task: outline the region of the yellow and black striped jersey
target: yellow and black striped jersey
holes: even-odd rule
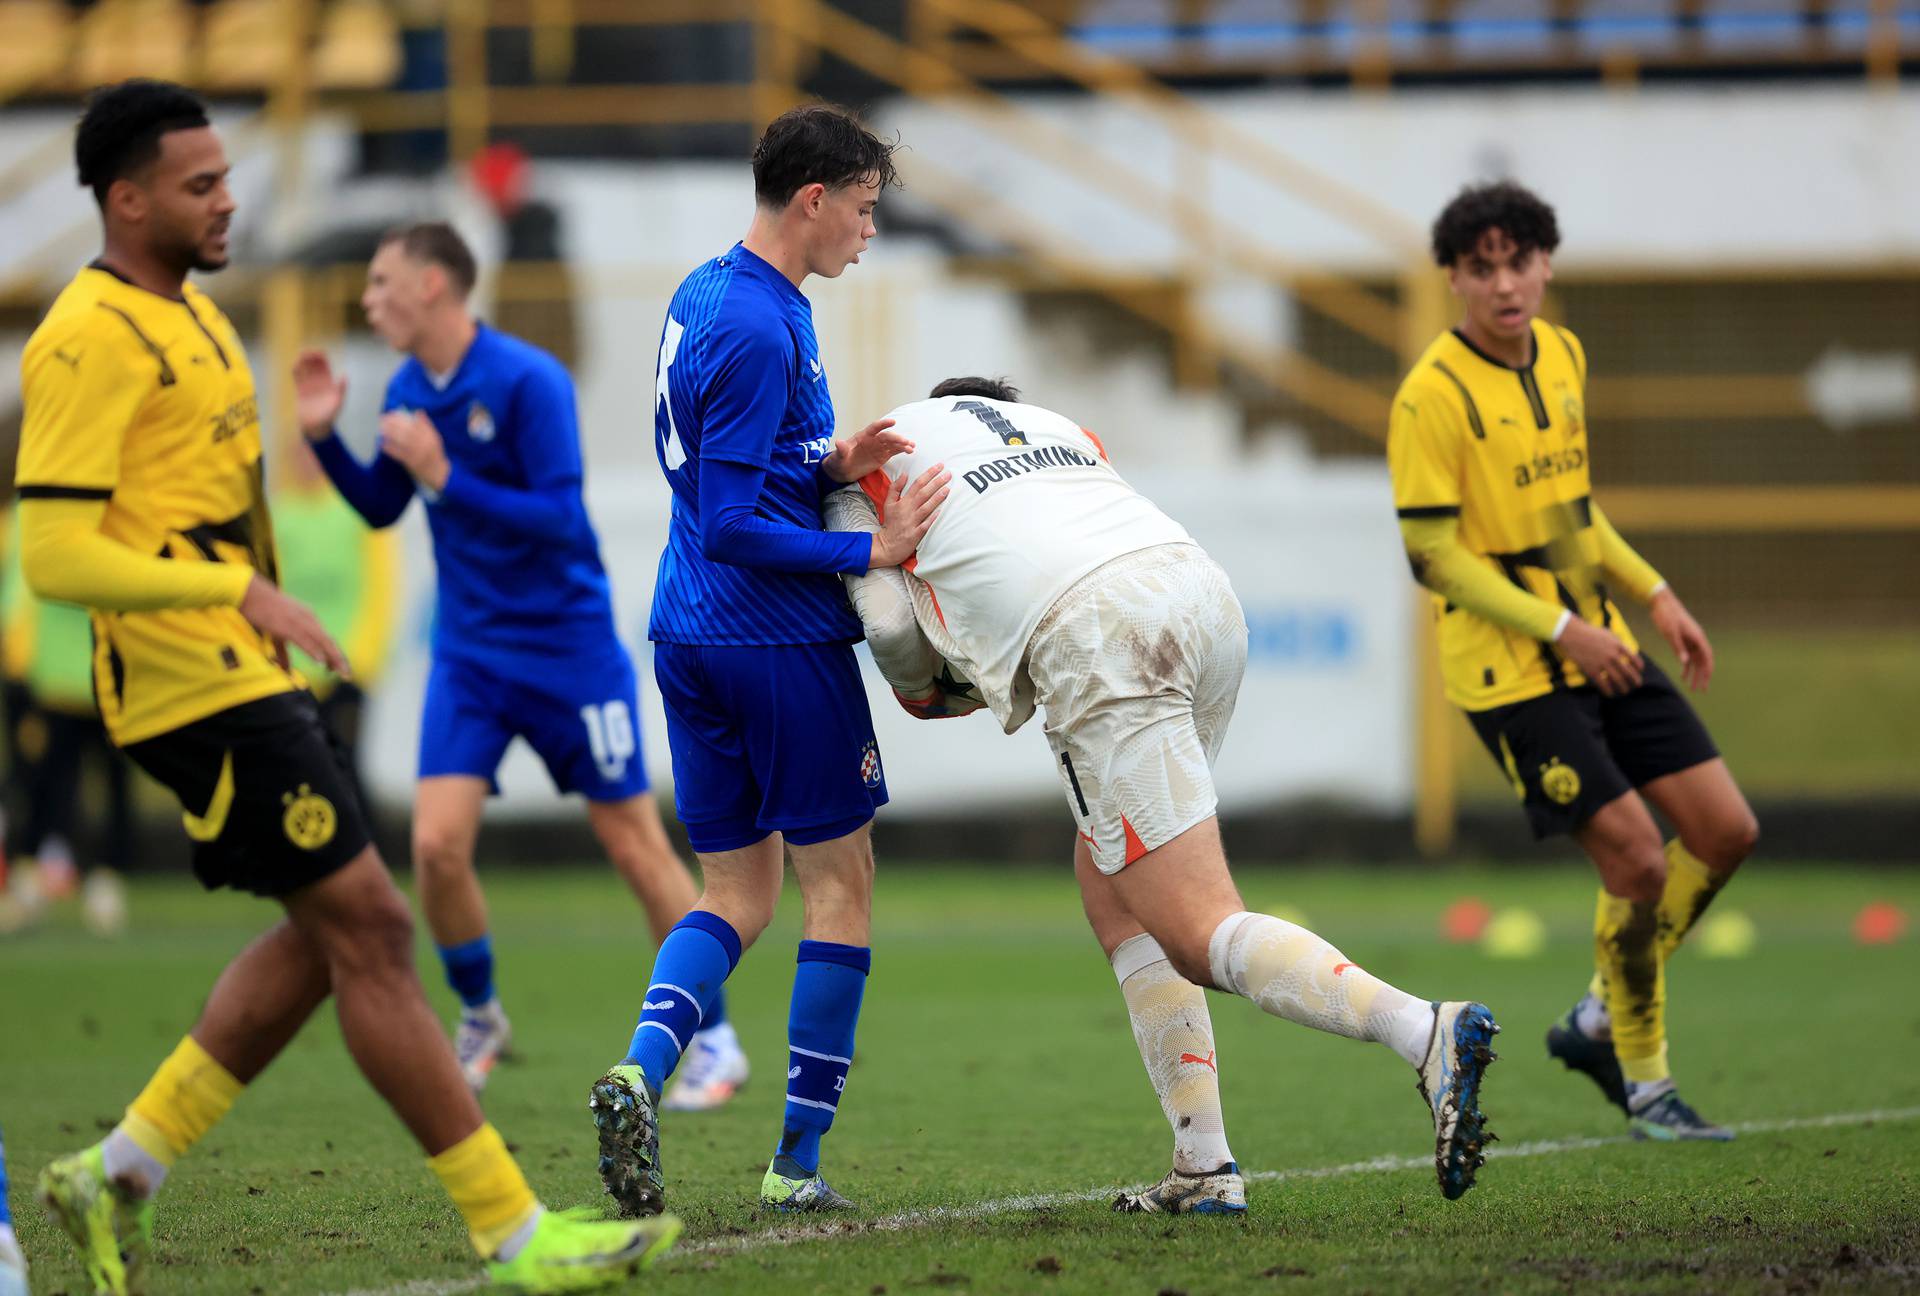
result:
[[[60,295],[30,339],[22,361],[24,420],[15,480],[22,500],[105,501],[100,533],[137,553],[187,563],[232,565],[231,605],[128,612],[94,608],[94,685],[102,717],[115,742],[136,742],[247,701],[300,687],[281,646],[255,630],[236,608],[253,572],[275,575],[273,541],[262,489],[261,442],[254,381],[238,335],[224,314],[191,283],[175,298],[154,294],[97,265],[81,270]]]
[[[1460,545],[1521,589],[1616,633],[1633,650],[1638,646],[1603,582],[1600,543],[1593,526],[1585,400],[1586,358],[1572,332],[1537,319],[1533,323],[1533,362],[1517,370],[1479,351],[1455,330],[1442,334],[1425,351],[1396,393],[1389,426],[1388,455],[1397,510],[1403,519],[1458,517]],[[1448,697],[1466,710],[1483,710],[1585,683],[1584,677],[1546,641],[1453,605],[1434,596],[1443,677]]]

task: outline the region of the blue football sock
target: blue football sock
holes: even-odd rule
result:
[[[493,957],[489,933],[459,945],[437,947],[448,983],[467,1008],[479,1008],[495,998],[493,974]]]
[[[7,1180],[5,1166],[4,1143],[0,1140],[0,1225],[11,1225],[10,1209],[8,1203]]]
[[[659,948],[640,1016],[624,1061],[643,1067],[649,1086],[657,1092],[671,1075],[692,1035],[708,1023],[703,1015],[740,959],[741,943],[737,932],[723,919],[707,911],[692,910],[675,925]]]
[[[776,1170],[787,1175],[810,1175],[818,1172],[821,1137],[831,1128],[853,1054],[855,1030],[871,962],[871,948],[804,939],[800,944],[789,1019],[790,1058],[783,1130],[776,1152]]]
[[[699,1028],[704,1031],[724,1024],[727,1020],[726,1002],[724,988],[716,992],[712,1000],[707,1006]]]

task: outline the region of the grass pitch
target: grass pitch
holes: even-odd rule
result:
[[[765,1218],[750,1209],[777,1130],[797,896],[730,985],[732,1010],[757,1072],[725,1112],[667,1118],[663,1138],[671,1204],[689,1223],[682,1247],[631,1289],[681,1293],[1003,1291],[1120,1294],[1304,1291],[1913,1290],[1920,1266],[1920,941],[1856,946],[1849,925],[1862,903],[1882,897],[1920,916],[1920,876],[1757,861],[1718,902],[1753,918],[1760,942],[1748,958],[1712,961],[1687,948],[1669,978],[1673,1056],[1684,1094],[1711,1117],[1752,1126],[1731,1146],[1633,1145],[1590,1084],[1545,1059],[1540,1036],[1588,976],[1592,881],[1561,863],[1525,871],[1242,868],[1251,908],[1288,907],[1374,972],[1420,995],[1485,999],[1506,1027],[1484,1101],[1502,1143],[1463,1202],[1442,1201],[1429,1162],[1432,1134],[1409,1071],[1384,1049],[1316,1035],[1221,995],[1212,998],[1231,1145],[1252,1179],[1247,1220],[1117,1217],[1106,1209],[1112,1190],[1163,1174],[1171,1141],[1138,1060],[1115,983],[1082,921],[1066,869],[881,868],[874,968],[840,1125],[825,1143],[828,1177],[864,1209],[832,1227]],[[463,1230],[402,1131],[352,1070],[330,1018],[319,1018],[170,1179],[158,1214],[156,1294],[354,1293],[430,1296],[477,1285]],[[155,881],[134,887],[132,934],[114,943],[87,938],[68,914],[0,946],[0,1101],[15,1211],[38,1293],[82,1293],[80,1270],[30,1199],[32,1179],[51,1157],[98,1137],[188,1024],[219,966],[272,915],[259,903]],[[586,1088],[625,1048],[652,958],[642,922],[608,873],[575,870],[490,876],[501,984],[523,1057],[497,1071],[485,1103],[550,1205],[599,1201]],[[1536,959],[1502,962],[1438,937],[1441,908],[1464,894],[1545,917],[1550,941]],[[422,969],[442,1009],[452,1009],[425,947]]]

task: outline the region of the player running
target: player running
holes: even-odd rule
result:
[[[968,680],[1008,733],[1044,708],[1047,736],[1076,826],[1075,868],[1088,918],[1119,979],[1142,1058],[1175,1134],[1175,1167],[1157,1187],[1115,1202],[1118,1210],[1244,1211],[1244,1183],[1225,1139],[1217,1085],[1217,1058],[1202,986],[1240,994],[1275,1016],[1333,1033],[1386,1044],[1415,1070],[1434,1123],[1436,1168],[1443,1195],[1455,1199],[1471,1187],[1487,1138],[1478,1096],[1497,1026],[1485,1005],[1417,999],[1373,977],[1316,934],[1279,918],[1246,911],[1230,874],[1218,830],[1211,767],[1231,716],[1247,658],[1247,624],[1225,574],[1182,528],[1120,478],[1094,435],[1058,414],[1026,403],[1002,380],[955,378],[887,416],[914,447],[828,502],[830,523],[856,531],[892,526],[903,482],[935,460],[954,474],[952,495],[902,571],[872,572],[848,581],[876,660],[908,711],[924,719],[967,713],[980,703],[957,692]]]
[[[431,222],[393,230],[372,258],[362,304],[372,328],[407,358],[387,385],[378,454],[369,465],[360,463],[334,431],[346,390],[321,351],[304,352],[295,368],[300,423],[326,473],[370,526],[392,526],[418,492],[426,501],[440,585],[420,743],[412,845],[422,901],[448,980],[464,1006],[455,1048],[470,1086],[479,1091],[510,1041],[510,1026],[496,993],[488,915],[473,861],[481,816],[507,745],[519,735],[539,754],[558,790],[585,796],[589,822],[609,858],[643,904],[658,943],[694,903],[697,888],[669,843],[650,794],[639,744],[636,672],[616,633],[607,577],[581,493],[583,466],[572,380],[553,356],[476,320],[467,301],[477,275],[472,253],[450,225]],[[690,1066],[666,1106],[689,1111],[719,1106],[748,1078],[748,1063],[718,995],[692,1044]]]
[[[484,1120],[435,1021],[414,969],[411,913],[374,847],[348,771],[326,739],[313,697],[285,663],[288,643],[342,674],[348,665],[310,611],[277,589],[255,388],[239,335],[186,274],[224,267],[232,212],[226,155],[199,99],[174,84],[132,81],[95,92],[77,129],[78,172],[101,206],[105,251],[61,292],[23,354],[24,420],[17,466],[26,580],[37,594],[93,608],[94,676],[102,717],[115,744],[180,798],[199,880],[276,899],[287,914],[227,965],[195,1024],[102,1142],[52,1163],[40,1177],[40,1195],[77,1246],[94,1292],[116,1296],[142,1289],[150,1257],[155,1197],[175,1163],[218,1121],[331,993],[354,1061],[423,1147],[494,1280],[527,1292],[574,1291],[618,1281],[672,1244],[678,1222],[588,1223],[543,1211],[496,1129]]]
[[[1433,223],[1432,250],[1464,307],[1460,325],[1435,339],[1403,382],[1392,407],[1388,452],[1400,525],[1416,578],[1430,589],[1447,696],[1462,709],[1514,786],[1536,838],[1569,832],[1591,857],[1602,879],[1595,919],[1596,974],[1585,996],[1547,1035],[1549,1054],[1592,1077],[1643,1139],[1730,1139],[1733,1133],[1700,1117],[1673,1088],[1664,1027],[1664,963],[1757,841],[1757,822],[1697,715],[1659,667],[1643,655],[1610,595],[1617,588],[1645,603],[1692,689],[1705,690],[1715,665],[1709,640],[1669,585],[1615,530],[1591,495],[1585,397],[1587,357],[1574,334],[1537,318],[1560,236],[1552,207],[1514,183],[1463,189]],[[1647,800],[1677,829],[1664,848]]]
[[[806,903],[789,1023],[790,1058],[783,1130],[761,1188],[762,1204],[787,1211],[850,1206],[820,1175],[820,1150],[845,1086],[870,959],[869,918],[873,863],[868,824],[888,795],[852,644],[861,634],[836,575],[895,563],[910,554],[944,493],[944,475],[929,471],[894,509],[889,525],[874,537],[823,533],[819,501],[828,490],[877,466],[903,443],[880,422],[836,444],[833,409],[802,282],[842,274],[874,236],[873,209],[893,177],[892,150],[839,108],[809,105],[768,125],[752,156],[757,208],[744,241],[690,273],[671,301],[657,358],[656,449],[673,497],[668,539],[659,566],[650,630],[668,727],[677,812],[699,857],[706,890],[661,946],[626,1057],[591,1088],[604,1184],[626,1214],[660,1210],[663,1188],[655,1110],[657,1096],[741,955],[772,919],[787,852]]]

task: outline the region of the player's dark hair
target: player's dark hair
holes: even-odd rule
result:
[[[395,227],[387,231],[381,239],[380,247],[398,243],[410,258],[422,263],[439,265],[445,270],[462,299],[471,293],[477,281],[477,263],[468,245],[451,225],[445,222],[433,221]]]
[[[75,155],[79,184],[92,188],[97,202],[103,209],[112,184],[153,163],[160,155],[162,136],[173,131],[210,126],[205,103],[194,93],[174,83],[141,78],[98,88],[89,96],[75,135]]]
[[[1431,228],[1432,256],[1440,266],[1451,267],[1462,257],[1470,254],[1488,230],[1498,228],[1523,251],[1543,250],[1552,253],[1561,240],[1554,209],[1528,189],[1510,180],[1463,188],[1440,213]]]
[[[792,109],[770,123],[753,150],[752,164],[757,202],[773,209],[783,208],[802,187],[815,182],[834,190],[850,184],[876,181],[882,190],[897,183],[893,155],[896,145],[871,133],[850,110],[830,104],[813,104]]]
[[[948,378],[936,385],[930,393],[930,399],[954,396],[978,396],[1018,404],[1021,393],[1005,378],[993,378],[978,376]]]

